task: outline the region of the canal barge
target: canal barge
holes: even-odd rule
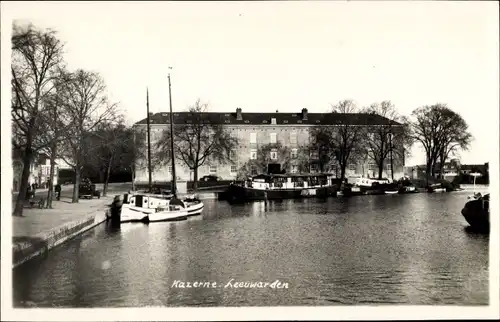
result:
[[[229,201],[248,201],[263,200],[308,198],[311,197],[326,197],[335,195],[337,189],[335,176],[328,173],[290,173],[288,174],[263,174],[251,177],[241,184],[230,184],[228,188],[227,194]]]

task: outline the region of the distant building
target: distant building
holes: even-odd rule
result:
[[[31,163],[30,168],[30,173],[29,177],[28,182],[31,185],[35,183],[41,187],[45,186],[50,178],[50,158],[47,154],[43,153],[39,153],[34,159]],[[22,156],[20,152],[14,151],[12,156],[13,168],[13,190],[18,191],[20,187],[23,169],[23,165]],[[62,160],[57,158],[56,163],[54,171],[53,181],[54,185],[58,183],[58,178],[59,170],[64,169],[71,168]]]
[[[485,176],[489,169],[489,163],[479,164],[461,164],[459,159],[452,159],[448,162],[445,162],[443,168],[443,173],[444,179],[451,181],[457,176],[462,175],[466,175],[472,173],[478,173],[477,177]],[[413,166],[409,167],[404,167],[405,175],[411,178],[418,179],[426,179],[426,165],[424,164],[422,165]],[[437,163],[434,170],[433,177],[437,177],[440,173],[441,168],[441,164]]]
[[[234,113],[212,112],[204,113],[207,123],[222,124],[239,140],[239,147],[231,153],[234,164],[219,164],[215,161],[211,161],[198,169],[198,178],[207,175],[214,175],[226,180],[234,180],[240,167],[249,160],[256,158],[259,146],[278,142],[290,148],[292,161],[286,172],[297,172],[296,158],[299,147],[310,142],[310,129],[315,126],[337,126],[346,122],[363,126],[385,125],[389,124],[389,120],[379,115],[374,114],[310,113],[305,108],[299,113],[243,113],[240,107]],[[152,149],[161,137],[164,130],[169,129],[170,113],[151,113],[150,120]],[[373,177],[378,175],[378,169],[374,162],[369,160],[361,164],[350,164],[346,170],[346,176],[358,176]],[[140,184],[148,182],[147,160],[143,157],[136,160],[135,182]],[[166,165],[158,169],[154,169],[152,176],[154,182],[160,183],[172,180],[171,166]],[[188,124],[193,122],[193,115],[189,112],[173,112],[174,128],[178,124]],[[179,180],[192,180],[194,174],[176,159],[176,174]],[[394,178],[400,178],[403,174],[403,161],[394,158]],[[136,131],[146,131],[147,120],[146,118],[134,124]],[[383,172],[384,177],[390,177],[390,165],[388,159]],[[315,172],[319,170],[312,164],[310,171]],[[329,172],[341,174],[339,170],[334,168]],[[393,126],[397,129],[401,124],[392,122]],[[314,160],[317,156],[310,154],[309,159]],[[278,159],[275,154],[271,154],[271,159]]]

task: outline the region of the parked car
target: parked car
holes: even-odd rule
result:
[[[206,175],[208,176],[204,176],[199,180],[202,181],[221,181],[222,179],[223,178],[213,175]]]
[[[81,184],[79,186],[79,198],[86,198],[93,199],[91,198],[96,197],[100,200],[101,193],[100,191],[96,189],[96,185],[91,183],[92,182],[88,179],[83,179]]]

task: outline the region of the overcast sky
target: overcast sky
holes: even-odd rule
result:
[[[66,45],[65,59],[70,69],[82,68],[99,72],[107,83],[111,100],[119,102],[130,124],[145,117],[145,92],[149,86],[151,112],[168,111],[168,66],[172,66],[172,95],[174,111],[183,111],[198,98],[211,104],[211,111],[233,111],[240,106],[244,112],[298,112],[305,107],[311,112],[327,112],[331,103],[344,99],[353,99],[361,106],[384,100],[391,100],[402,114],[409,115],[416,107],[442,102],[463,116],[475,138],[470,151],[461,153],[462,163],[483,163],[491,160],[492,153],[498,154],[499,101],[498,60],[498,4],[494,2],[313,2],[165,3],[159,2],[71,3],[45,2],[2,3],[2,27],[11,25],[4,18],[30,20],[37,26],[55,28]],[[418,147],[407,164],[422,164],[426,160]]]

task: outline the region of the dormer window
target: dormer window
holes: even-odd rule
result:
[[[320,123],[320,120],[316,120],[316,123]]]
[[[245,120],[244,123],[249,123],[249,120]]]
[[[284,120],[283,123],[287,124],[288,122],[288,120]]]
[[[267,120],[262,120],[264,121],[262,122],[267,124],[268,123]]]
[[[230,123],[230,121],[229,120],[225,120],[225,123]]]
[[[276,124],[276,118],[271,118],[271,124]]]

